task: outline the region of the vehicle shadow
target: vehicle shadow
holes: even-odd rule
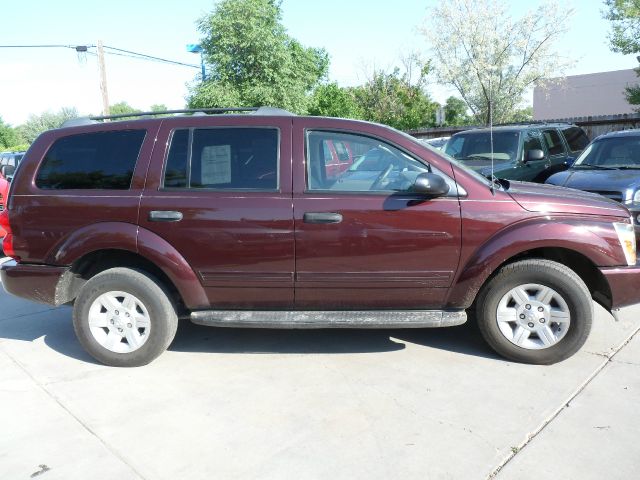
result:
[[[470,323],[457,327],[433,329],[333,329],[299,330],[221,328],[196,325],[188,321],[182,321],[175,339],[168,350],[183,352],[192,352],[242,354],[300,354],[304,353],[329,354],[384,352],[403,350],[406,346],[404,342],[474,356],[489,358],[498,358],[482,339],[476,327]]]
[[[192,352],[234,354],[335,354],[389,352],[404,350],[407,343],[474,356],[489,358],[498,358],[483,341],[474,325],[469,323],[462,326],[436,329],[335,329],[297,330],[222,328],[200,326],[185,320],[180,322],[177,334],[169,349],[176,352]],[[46,346],[59,353],[84,362],[97,363],[94,359],[85,352],[76,338],[71,321],[71,310],[67,308],[58,308],[0,320],[0,339],[9,339],[30,342],[42,338]]]

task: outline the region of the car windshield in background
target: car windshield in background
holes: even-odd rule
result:
[[[603,138],[592,143],[580,156],[576,161],[573,168],[615,169],[640,169],[640,136],[620,136],[622,137]]]
[[[459,161],[463,162],[470,166],[482,166],[490,164],[492,158],[491,137],[489,132],[475,133],[470,133],[472,132],[453,136],[446,145],[445,149],[445,153]],[[507,162],[515,161],[518,153],[518,148],[519,132],[498,132],[493,132],[493,160]]]

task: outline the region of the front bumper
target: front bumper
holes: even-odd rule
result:
[[[36,302],[52,305],[59,305],[60,303],[56,294],[61,277],[69,270],[69,267],[59,267],[43,265],[19,264],[14,261],[9,261],[0,265],[0,278],[4,288],[9,293]]]
[[[600,270],[609,285],[611,293],[611,309],[614,310],[638,303],[640,303],[640,265],[628,267],[617,267],[609,268],[601,267]]]

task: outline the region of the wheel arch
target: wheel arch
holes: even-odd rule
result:
[[[536,258],[552,260],[568,266],[583,279],[594,299],[608,310],[611,310],[612,294],[608,283],[597,266],[617,264],[610,244],[604,239],[584,229],[580,230],[581,238],[576,238],[575,225],[563,225],[570,228],[558,228],[558,224],[553,225],[541,223],[536,223],[524,226],[517,227],[489,242],[476,251],[461,269],[448,294],[447,308],[467,308],[471,306],[482,286],[496,274],[503,266],[518,260]],[[579,252],[577,244],[585,246]]]
[[[66,242],[55,257],[56,263],[70,265],[68,272],[63,275],[56,288],[56,303],[60,304],[72,302],[86,281],[106,269],[117,267],[127,267],[145,271],[154,276],[166,286],[175,297],[176,303],[184,309],[190,310],[208,308],[208,300],[199,278],[182,255],[167,242],[152,232],[133,225],[122,227],[118,231],[120,238],[116,248],[113,244],[106,243],[98,238],[101,234],[105,234],[105,225],[82,231],[86,234],[91,234],[81,242],[77,233]],[[132,239],[132,226],[136,231]]]

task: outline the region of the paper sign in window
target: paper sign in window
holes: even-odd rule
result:
[[[201,181],[203,185],[210,185],[231,183],[231,145],[217,145],[215,146],[207,146],[203,148],[201,159],[202,164]]]

